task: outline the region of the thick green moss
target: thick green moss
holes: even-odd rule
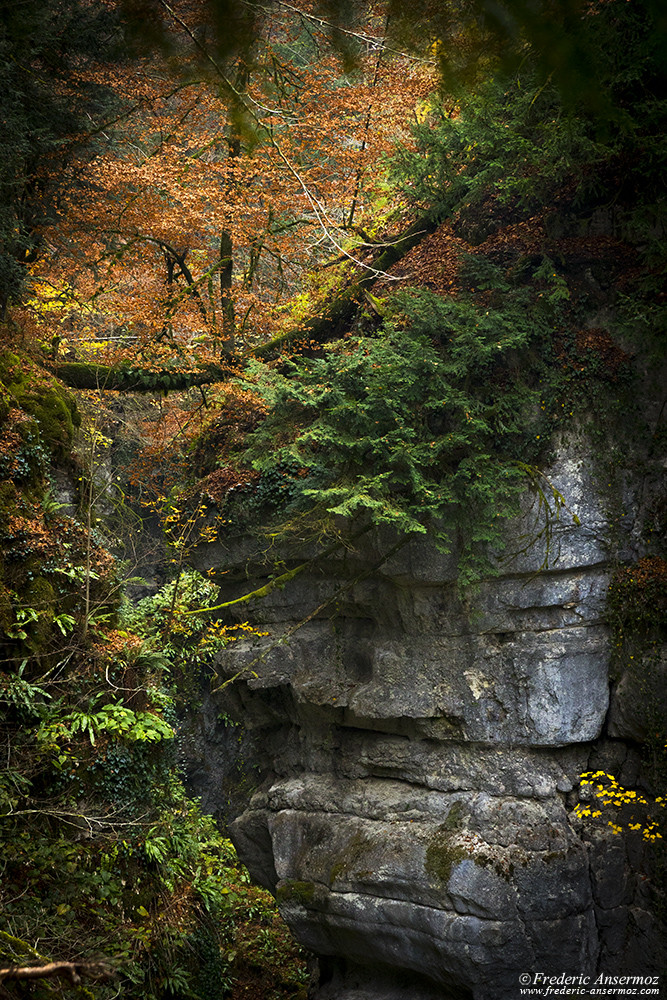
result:
[[[80,425],[81,420],[74,397],[58,382],[28,359],[6,350],[0,354],[0,420],[7,417],[10,407],[14,406],[35,419],[38,429],[40,442],[49,449],[55,458],[66,458],[70,450],[75,428]],[[35,432],[29,423],[20,425],[19,430],[24,440]]]
[[[94,363],[74,362],[68,362],[57,366],[58,376],[70,386],[77,389],[118,388],[117,381],[122,378],[126,382],[127,378],[122,371],[115,373],[114,385],[107,384],[111,381],[110,372],[114,371],[107,366]]]
[[[289,902],[294,902],[306,906],[314,901],[316,888],[313,882],[294,880],[284,880],[278,887],[276,891],[276,900],[278,904]]]
[[[181,371],[171,367],[156,371],[148,369],[136,369],[126,365],[111,367],[94,363],[68,362],[58,366],[56,370],[58,377],[69,386],[79,389],[99,389],[127,392],[160,392],[165,393],[171,390],[184,390],[197,386],[225,380],[229,377],[229,370],[215,365],[205,365],[189,371]]]
[[[443,829],[453,832],[460,830],[463,824],[463,807],[459,801],[453,803],[441,827]]]
[[[455,834],[462,828],[463,810],[460,802],[455,802],[450,809],[444,821],[431,836],[426,850],[425,863],[425,869],[428,874],[440,880],[444,883],[448,883],[453,866],[469,856],[467,851],[460,845],[455,842]]]
[[[452,843],[453,837],[442,824],[432,835],[427,846],[425,861],[425,869],[428,874],[439,879],[444,883],[448,882],[454,865],[458,863],[468,856],[467,852],[459,845]]]
[[[42,393],[28,393],[22,401],[22,408],[36,418],[43,441],[57,457],[65,458],[71,447],[75,427],[80,425],[80,417],[74,399],[62,388],[54,384],[52,388]]]
[[[0,383],[0,424],[6,419],[12,404],[12,396],[7,387]]]

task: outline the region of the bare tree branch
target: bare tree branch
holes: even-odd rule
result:
[[[112,978],[113,974],[109,968],[102,962],[51,962],[41,966],[11,966],[0,970],[0,985],[6,980],[31,980],[59,976],[69,979],[71,985],[79,985],[83,976],[98,980]]]

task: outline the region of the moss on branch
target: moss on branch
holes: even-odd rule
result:
[[[72,388],[81,389],[99,389],[129,392],[165,392],[171,390],[183,390],[225,380],[229,377],[229,368],[211,364],[190,370],[180,370],[168,369],[158,370],[144,369],[125,366],[109,366],[85,362],[67,362],[57,366],[55,372],[59,379]]]
[[[277,354],[289,343],[303,340],[323,343],[337,339],[344,334],[351,324],[365,292],[374,284],[377,279],[403,257],[427,235],[435,231],[438,223],[428,218],[420,218],[382,252],[359,279],[345,288],[316,315],[300,324],[297,328],[252,349],[250,353],[258,357],[269,358]]]

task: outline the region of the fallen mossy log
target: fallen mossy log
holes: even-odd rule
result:
[[[427,218],[418,220],[384,250],[368,268],[366,272],[323,307],[320,313],[303,322],[299,327],[252,349],[247,353],[262,358],[272,357],[281,352],[283,348],[291,343],[301,341],[322,343],[339,338],[349,329],[366,291],[371,288],[375,281],[428,235],[437,229],[440,221]]]
[[[59,379],[71,388],[92,390],[96,389],[139,392],[162,392],[184,390],[226,380],[230,375],[230,368],[211,364],[190,371],[174,369],[153,370],[122,366],[107,366],[95,363],[79,362],[67,362],[56,366],[55,373]]]
[[[50,988],[46,991],[37,989],[37,981],[55,979],[65,980],[72,989],[72,995],[83,1000],[93,1000],[93,992],[81,982],[85,978],[95,981],[103,981],[115,978],[115,974],[110,964],[105,958],[77,961],[54,961],[43,955],[27,942],[4,931],[0,930],[0,978],[0,997],[11,997],[28,995],[38,997],[57,994]],[[20,985],[18,994],[5,988],[5,982],[8,986],[14,981],[25,983],[29,991],[27,995]]]
[[[429,217],[418,220],[385,248],[367,269],[363,275],[346,287],[322,308],[321,312],[302,322],[298,327],[267,342],[249,349],[247,355],[268,358],[276,356],[289,344],[297,342],[309,342],[324,343],[341,337],[351,325],[361,302],[369,300],[366,294],[374,283],[426,236],[435,231],[440,222]],[[162,392],[182,390],[226,380],[233,374],[230,368],[211,364],[189,371],[174,369],[153,370],[130,367],[126,365],[110,366],[89,362],[66,362],[56,366],[55,373],[68,387],[79,389],[97,389],[140,392]]]

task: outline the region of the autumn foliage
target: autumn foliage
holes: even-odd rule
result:
[[[111,360],[138,356],[144,366],[162,367],[168,354],[175,369],[273,336],[285,321],[282,304],[302,288],[306,272],[337,257],[347,260],[376,239],[363,228],[377,225],[368,210],[383,188],[378,162],[404,130],[410,115],[433,86],[433,61],[383,50],[384,16],[369,4],[366,22],[355,27],[356,64],[347,72],[308,3],[268,7],[255,22],[256,39],[233,64],[222,64],[206,48],[206,7],[184,2],[166,8],[165,25],[170,46],[113,68],[89,67],[95,82],[111,91],[123,112],[107,128],[108,142],[81,164],[77,185],[63,195],[51,221],[40,233],[44,249],[31,269],[35,308],[50,332],[61,337],[58,353]]]
[[[666,312],[663,198],[667,107],[659,87],[665,33],[655,0],[575,0],[566,5],[479,0],[366,3],[130,0],[30,1],[8,7],[0,38],[0,81],[9,96],[0,130],[0,541],[0,732],[6,769],[0,775],[3,875],[0,898],[13,932],[0,931],[2,966],[110,955],[128,998],[223,997],[239,972],[255,993],[269,986],[248,970],[258,941],[273,949],[271,980],[287,998],[305,995],[304,966],[218,830],[184,791],[174,747],[177,721],[199,697],[225,644],[257,635],[251,622],[230,624],[218,590],[219,564],[200,575],[188,565],[211,544],[254,531],[268,559],[313,544],[313,559],[277,562],[267,584],[232,601],[238,611],[374,529],[388,544],[373,571],[413,535],[423,535],[459,558],[460,596],[471,600],[481,578],[537,543],[551,560],[555,533],[579,521],[545,473],[555,443],[588,434],[606,489],[645,462],[651,478],[663,460],[664,408],[654,407],[650,429],[640,405]],[[620,646],[662,637],[666,563],[657,555],[665,508],[655,501],[652,531],[633,531],[632,546],[652,553],[617,571],[609,591],[608,614]],[[522,511],[529,489],[540,514],[532,530],[518,538],[506,524]],[[624,806],[625,789],[601,773],[594,797]],[[623,513],[614,513],[605,528],[610,560],[624,528]],[[89,993],[111,1000],[119,987],[99,982]],[[58,991],[36,982],[37,1000]],[[135,601],[122,601],[124,575]]]

